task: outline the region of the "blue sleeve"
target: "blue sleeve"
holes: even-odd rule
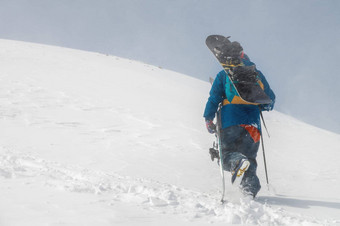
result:
[[[225,90],[224,90],[226,75],[225,71],[220,71],[222,72],[218,73],[215,79],[209,94],[211,95],[208,99],[205,109],[203,117],[207,120],[213,120],[217,111],[219,105],[223,100],[225,96]]]
[[[261,71],[257,70],[258,74],[259,78],[260,76],[261,82],[262,82],[264,86],[264,90],[267,95],[269,96],[272,101],[272,103],[270,104],[266,104],[260,105],[261,110],[264,110],[269,111],[273,109],[274,108],[275,100],[276,97],[274,93],[270,87],[265,77],[262,73]]]

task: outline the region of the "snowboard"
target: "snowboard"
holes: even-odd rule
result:
[[[206,38],[206,44],[207,46],[221,65],[227,74],[238,95],[242,100],[246,104],[252,104],[256,105],[263,104],[269,104],[272,102],[270,98],[264,91],[261,86],[258,82],[257,73],[254,66],[243,66],[240,59],[232,55],[233,51],[229,37],[225,37],[221,35],[211,35]],[[239,44],[239,48],[243,49]]]

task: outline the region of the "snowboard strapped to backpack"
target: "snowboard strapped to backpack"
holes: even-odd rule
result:
[[[241,56],[243,53],[243,49],[241,45],[237,42],[230,42],[229,37],[225,37],[220,35],[209,35],[206,40],[206,44],[210,50],[214,55],[221,65],[227,74],[229,79],[227,79],[226,84],[226,89],[231,89],[225,91],[231,91],[227,98],[229,103],[242,104],[251,104],[256,105],[265,104],[269,104],[272,102],[270,98],[264,91],[264,87],[260,79],[256,70],[255,65],[251,66],[245,66],[241,60]]]

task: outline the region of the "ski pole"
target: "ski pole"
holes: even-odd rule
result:
[[[267,187],[269,191],[269,183],[268,174],[266,160],[265,152],[264,143],[263,137],[262,128],[260,128],[261,144],[263,152],[263,153],[264,164],[266,177]],[[267,131],[269,137],[270,137],[266,126],[264,120],[261,109],[259,109],[260,111],[261,118],[264,126]]]
[[[264,119],[261,109],[260,110],[260,114],[262,121],[267,133],[268,137],[270,137],[270,134],[269,133],[266,125]]]
[[[266,159],[264,145],[262,133],[262,130],[260,133],[261,138],[261,142],[263,153],[264,165],[265,169],[266,179],[268,190],[269,188],[269,182],[267,168]]]

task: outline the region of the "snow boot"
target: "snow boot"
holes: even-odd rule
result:
[[[232,184],[234,183],[237,177],[243,177],[244,174],[248,169],[250,165],[250,162],[246,159],[242,159],[237,166],[233,172],[232,170],[232,176],[231,180]]]

